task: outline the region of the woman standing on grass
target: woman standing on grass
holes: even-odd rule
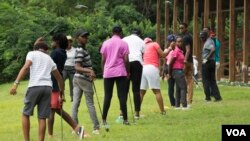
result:
[[[176,109],[180,109],[180,104],[182,104],[183,110],[188,109],[187,104],[187,98],[186,100],[187,94],[187,84],[185,79],[185,75],[183,70],[184,66],[184,57],[182,49],[181,51],[182,42],[182,38],[180,37],[176,37],[176,46],[173,52],[172,52],[170,61],[169,66],[169,75],[170,79],[172,76],[175,80],[176,84],[176,88],[175,99],[176,99],[175,103],[175,107]]]
[[[127,80],[129,69],[129,64],[128,57],[129,51],[128,44],[124,41],[121,39],[122,33],[122,28],[119,26],[114,26],[112,31],[113,35],[110,39],[106,40],[103,44],[100,51],[102,55],[102,66],[103,70],[104,86],[105,96],[104,94],[103,112],[102,119],[106,129],[107,131],[107,122],[106,122],[108,111],[110,107],[111,99],[112,99],[114,83],[116,83],[117,87],[117,91],[120,105],[121,112],[123,113],[124,120],[123,124],[125,125],[129,125],[127,114],[127,99],[128,93],[123,89],[125,88],[127,84]]]
[[[164,70],[165,75],[169,76],[168,71],[169,63],[170,65],[171,56],[173,52],[173,51],[175,48],[176,39],[175,35],[171,34],[169,35],[168,35],[167,39],[168,43],[168,47],[167,49],[169,50],[169,54],[165,57],[165,61],[166,63],[164,64],[164,68],[165,72]],[[167,80],[168,78],[167,82],[168,80],[168,94],[170,103],[173,108],[175,106],[175,102],[174,91],[175,79],[172,77],[168,77]]]
[[[166,113],[166,111],[164,109],[163,99],[161,93],[160,87],[159,62],[159,57],[165,57],[168,53],[167,49],[163,50],[165,51],[163,52],[158,43],[151,41],[153,40],[149,38],[145,38],[144,41],[144,42],[146,45],[145,50],[143,56],[143,60],[144,64],[143,65],[143,69],[141,83],[140,87],[141,101],[142,102],[147,89],[151,89],[155,95],[155,96],[161,112],[161,114],[165,115]]]

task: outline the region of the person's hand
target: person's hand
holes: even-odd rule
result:
[[[207,59],[203,59],[202,62],[204,65],[207,61]]]
[[[129,81],[130,77],[130,73],[127,73],[127,78]]]
[[[17,84],[13,84],[12,89],[11,87],[10,94],[12,95],[16,95],[16,90],[18,85]]]
[[[61,104],[67,100],[65,100],[64,91],[60,91],[60,94],[59,101]]]
[[[92,81],[95,80],[96,76],[94,71],[92,69],[89,73],[89,76]]]
[[[172,50],[173,50],[173,49],[175,46],[175,42],[171,42],[170,46]]]
[[[165,74],[163,72],[161,75],[161,79],[164,80],[165,76]]]
[[[167,74],[167,79],[170,79],[171,77],[171,75]]]

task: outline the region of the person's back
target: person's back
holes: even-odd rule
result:
[[[102,55],[102,66],[103,70],[104,86],[104,92],[105,90],[104,97],[103,110],[102,117],[103,123],[107,131],[108,129],[109,131],[108,126],[107,121],[106,121],[109,108],[110,108],[111,99],[112,99],[114,83],[116,83],[117,89],[117,93],[119,100],[120,105],[120,109],[123,114],[123,120],[124,118],[123,124],[128,125],[129,125],[127,113],[127,94],[125,90],[124,92],[124,88],[126,88],[127,76],[129,72],[129,64],[128,57],[129,51],[128,44],[124,41],[121,38],[122,33],[122,29],[121,27],[117,25],[113,27],[112,32],[112,38],[105,41],[102,45],[100,52]]]
[[[41,86],[52,86],[51,77],[51,72],[55,67],[55,65],[53,61],[50,56],[40,51],[36,51],[38,50],[29,52],[26,58],[26,60],[28,60],[32,61],[32,64],[30,68],[30,79],[28,87]]]
[[[144,42],[141,38],[134,34],[133,34],[131,35],[130,35],[126,37],[123,38],[124,41],[128,44],[129,48],[129,62],[136,61],[140,61],[141,63],[143,62],[142,58],[142,54],[144,51],[145,46]]]
[[[202,58],[204,58],[202,59],[207,58],[207,60],[211,59],[209,60],[214,60],[214,53],[208,57],[209,53],[212,48],[214,48],[214,43],[212,39],[211,38],[207,38],[207,40],[205,41],[202,53]]]
[[[120,38],[119,36],[115,35],[113,35],[111,39],[109,39],[103,43],[103,45],[101,49],[102,54],[104,54],[106,58],[106,61],[104,67],[104,77],[108,78],[112,77],[123,76],[127,76],[126,68],[124,62],[124,55],[128,53],[127,51],[128,47],[127,43]]]
[[[132,34],[123,38],[124,41],[128,44],[129,50],[129,64],[130,68],[129,70],[130,76],[127,82],[127,86],[126,91],[128,93],[130,89],[130,80],[132,83],[132,89],[134,100],[135,118],[138,119],[139,119],[140,115],[139,113],[141,108],[140,107],[141,104],[140,99],[140,85],[141,81],[142,71],[143,65],[142,67],[143,61],[142,56],[144,52],[145,46],[145,45],[144,41],[140,38],[141,32],[139,29],[134,29],[132,32]],[[119,115],[118,120],[120,119],[120,116]],[[123,113],[119,114],[122,115],[122,114]]]
[[[159,44],[155,42],[149,42],[151,43],[147,43],[146,46],[143,56],[144,65],[153,65],[158,68],[159,66],[159,57],[157,49],[160,48]]]

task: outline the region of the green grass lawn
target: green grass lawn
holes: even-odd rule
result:
[[[147,91],[142,106],[141,114],[146,116],[133,123],[130,104],[128,100],[128,109],[129,119],[132,124],[130,126],[126,126],[115,122],[115,121],[119,114],[118,98],[115,89],[107,120],[110,125],[110,132],[105,132],[104,128],[101,128],[99,135],[92,135],[92,124],[86,106],[84,96],[79,111],[79,122],[84,125],[86,129],[91,135],[91,137],[83,140],[102,141],[221,141],[221,125],[226,124],[250,124],[250,114],[249,110],[250,104],[250,87],[224,86],[219,86],[220,91],[223,98],[223,102],[212,102],[206,103],[204,100],[204,95],[201,88],[194,88],[194,101],[190,110],[185,111],[181,110],[167,109],[167,116],[160,115],[158,106],[154,96],[151,91]],[[1,118],[0,123],[0,141],[19,141],[23,140],[21,121],[21,114],[23,106],[23,99],[27,85],[27,81],[21,83],[18,89],[18,93],[15,97],[8,94],[10,88],[12,84],[6,84],[0,85],[0,114]],[[56,115],[54,127],[54,139],[48,139],[47,135],[45,140],[54,141],[61,141],[61,130],[60,117]],[[77,137],[71,133],[72,130],[68,124],[63,121],[64,139],[66,141],[78,141]],[[33,116],[31,118],[31,129],[30,133],[31,137],[31,141],[37,141],[37,115],[35,111]],[[101,106],[102,108],[104,91],[103,90],[103,81],[98,79],[95,83]],[[69,91],[68,84],[66,81],[66,87],[65,92],[67,101],[64,105],[64,109],[69,113],[71,113],[71,104],[69,96]],[[167,95],[167,82],[162,82],[162,90],[165,106],[170,107],[169,101]],[[98,117],[101,118],[96,99],[95,97],[95,103]]]

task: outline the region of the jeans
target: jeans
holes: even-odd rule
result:
[[[175,79],[172,77],[171,76],[168,80],[168,94],[171,106],[175,106],[175,102],[174,91]]]
[[[176,91],[175,100],[176,98],[175,105],[176,107],[180,107],[180,104],[182,104],[182,107],[187,107],[187,84],[185,78],[185,76],[183,70],[173,70],[173,76],[175,80],[176,84]]]
[[[78,109],[80,105],[83,92],[84,92],[85,99],[86,103],[90,116],[91,119],[93,124],[94,124],[94,129],[99,129],[99,122],[96,114],[96,110],[94,104],[93,96],[94,94],[92,84],[93,83],[89,81],[78,77],[74,77],[73,82],[74,87],[73,91],[74,93],[73,97],[72,110],[72,117],[74,121],[78,123]]]
[[[62,73],[63,73],[63,77],[64,81],[68,78],[69,79],[69,83],[70,93],[71,101],[73,101],[73,80],[75,72],[74,66],[72,66],[71,65],[71,69],[67,69],[70,68],[70,67],[65,66],[65,67]]]
[[[211,101],[209,100],[211,100],[211,96],[213,96],[216,100],[220,100],[222,99],[220,93],[220,92],[217,85],[215,77],[215,61],[213,60],[209,60],[204,64],[202,64],[202,80],[205,96],[205,100]]]

